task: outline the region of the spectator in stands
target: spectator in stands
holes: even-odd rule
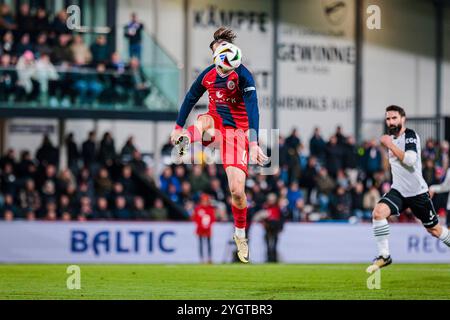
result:
[[[16,68],[18,76],[18,92],[16,96],[16,100],[23,101],[21,100],[31,101],[35,101],[39,93],[39,83],[34,79],[36,72],[36,64],[33,52],[31,51],[26,51],[19,59],[17,63]]]
[[[319,166],[317,162],[317,158],[313,156],[310,156],[308,160],[307,166],[303,173],[301,178],[300,181],[300,186],[304,187],[307,191],[306,202],[309,203],[311,202],[311,193],[313,189],[314,189],[316,185],[316,181],[315,181],[318,171]]]
[[[111,167],[116,159],[116,153],[114,140],[110,132],[105,132],[102,139],[100,143],[99,154],[99,161],[104,165],[107,167]]]
[[[117,181],[123,185],[124,193],[129,196],[130,196],[136,193],[136,190],[134,181],[132,178],[132,169],[130,165],[125,165],[122,169],[121,175]]]
[[[377,146],[376,142],[374,139],[369,142],[367,147],[364,152],[364,155],[362,159],[363,168],[366,173],[367,173],[368,177],[369,178],[373,179],[375,173],[381,170],[382,168],[382,155],[380,150]]]
[[[145,203],[143,198],[139,196],[137,196],[133,198],[133,206],[131,214],[135,219],[142,220],[150,220],[151,216],[149,211],[145,209]]]
[[[35,27],[35,20],[30,11],[30,5],[27,3],[22,3],[19,8],[19,11],[16,18],[17,24],[18,35],[21,36],[25,33],[32,33]]]
[[[178,205],[182,206],[182,200],[180,196],[180,191],[178,191],[175,185],[171,184],[169,184],[168,187],[167,195],[171,201]]]
[[[52,48],[49,46],[48,41],[47,34],[43,32],[37,36],[37,38],[36,43],[33,50],[35,54],[38,59],[41,55],[45,54],[50,56],[52,53]]]
[[[147,164],[142,160],[142,156],[139,150],[136,150],[133,152],[132,159],[129,163],[133,170],[135,172],[138,174],[145,174],[145,173],[147,169]]]
[[[59,76],[55,67],[51,62],[49,57],[46,53],[42,53],[36,63],[35,70],[34,78],[39,84],[40,92],[44,95],[48,94],[49,86],[49,81],[55,81],[59,79]]]
[[[104,35],[101,35],[97,36],[96,41],[90,46],[90,50],[92,55],[92,62],[95,66],[96,65],[100,63],[107,64],[110,56],[110,51],[109,46],[108,46],[106,37]]]
[[[296,205],[296,204],[299,199],[303,199],[303,195],[299,188],[299,186],[297,182],[292,182],[288,191],[287,197],[288,201],[288,208],[289,210],[293,210]]]
[[[437,159],[437,151],[434,140],[430,138],[431,139],[427,139],[425,146],[422,152],[422,158],[426,160],[430,159],[431,160],[433,161]]]
[[[86,196],[82,196],[80,199],[80,206],[78,214],[78,220],[81,221],[91,220],[95,218],[94,211],[92,207],[92,201],[90,197]]]
[[[298,131],[295,127],[291,132],[291,133],[285,140],[286,146],[287,144],[288,149],[292,149],[296,152],[301,143],[301,141],[298,134]]]
[[[128,220],[132,219],[132,216],[130,210],[125,206],[127,205],[125,197],[121,196],[120,196],[116,198],[115,203],[114,217],[117,219],[122,220]]]
[[[338,139],[336,136],[332,136],[329,141],[326,147],[326,166],[329,174],[335,179],[338,171],[338,170],[342,169],[344,164],[343,162],[344,158],[344,151],[342,146],[338,144]]]
[[[58,216],[63,220],[68,221],[72,219],[74,215],[75,209],[72,204],[70,199],[67,195],[63,194],[62,194],[59,199],[58,212]]]
[[[342,127],[341,126],[337,126],[335,135],[337,140],[337,144],[341,146],[345,145],[346,143],[347,138],[343,133]]]
[[[113,215],[111,211],[108,207],[108,202],[106,197],[98,197],[97,199],[97,203],[96,208],[94,214],[94,218],[100,220],[108,220],[113,218]]]
[[[138,21],[136,13],[132,13],[131,17],[131,21],[126,25],[124,29],[124,33],[125,37],[129,39],[129,57],[135,57],[141,61],[142,41],[142,33],[144,29],[144,25]]]
[[[209,191],[208,193],[213,196],[211,197],[216,201],[223,202],[223,204],[226,200],[226,193],[223,189],[220,180],[217,178],[212,178],[210,181],[210,186]]]
[[[15,24],[15,19],[11,11],[11,9],[9,5],[5,3],[1,4],[0,5],[0,39],[4,34],[9,31],[15,30],[17,27],[16,22]]]
[[[96,136],[95,131],[90,131],[88,135],[88,139],[82,144],[82,155],[84,166],[92,170],[94,164],[96,159],[97,150],[96,149],[96,140],[95,142]]]
[[[35,19],[33,31],[34,38],[36,38],[36,35],[40,33],[45,33],[49,31],[50,29],[50,25],[47,13],[45,9],[41,7],[37,9]]]
[[[70,169],[66,168],[61,171],[60,171],[59,175],[57,179],[57,188],[60,190],[66,190],[69,186],[70,185],[75,185],[76,187],[76,180]]]
[[[338,186],[335,194],[331,197],[330,208],[330,215],[332,219],[339,220],[347,220],[351,217],[352,204],[352,200],[351,196],[347,190],[343,186]]]
[[[25,188],[20,191],[19,196],[19,201],[20,207],[24,213],[31,209],[31,210],[36,212],[40,209],[41,205],[41,200],[40,196],[35,187],[35,183],[32,179],[28,179],[25,183]]]
[[[188,201],[192,201],[193,199],[192,189],[190,183],[187,181],[183,181],[181,184],[181,190],[179,195],[180,199],[180,202],[184,207]]]
[[[0,61],[0,102],[8,101],[9,97],[16,91],[16,86],[18,79],[16,72],[11,64],[11,58],[9,54],[2,54]]]
[[[50,28],[55,34],[57,36],[61,35],[62,34],[71,34],[71,30],[68,28],[67,23],[68,15],[65,9],[63,9],[58,12],[53,21]]]
[[[15,51],[17,55],[17,56],[21,56],[27,51],[33,51],[34,48],[33,47],[30,40],[30,36],[28,33],[24,33],[20,39],[19,43],[16,45],[16,49]]]
[[[107,67],[111,73],[110,77],[111,81],[111,87],[108,93],[112,102],[115,103],[126,103],[128,99],[129,95],[127,85],[127,80],[125,75],[126,69],[126,64],[121,58],[119,52],[114,52],[111,57],[111,61]]]
[[[314,130],[313,136],[311,137],[309,145],[310,149],[310,155],[314,156],[318,159],[320,163],[324,163],[326,155],[326,143],[322,137],[320,132],[320,128],[316,127]]]
[[[86,65],[90,64],[92,60],[92,55],[89,49],[85,43],[81,35],[78,34],[73,37],[73,42],[71,46],[70,47],[74,61],[78,61],[79,64]]]
[[[154,202],[153,206],[150,211],[150,215],[152,220],[161,221],[167,220],[169,217],[167,208],[165,207],[163,202],[161,198],[156,198]]]
[[[124,159],[129,159],[131,158],[134,151],[137,150],[137,149],[134,142],[134,137],[130,135],[121,150],[121,157]]]
[[[161,191],[165,192],[166,194],[169,190],[169,186],[170,184],[174,185],[177,189],[181,188],[181,184],[177,177],[173,176],[173,171],[171,167],[167,166],[168,167],[165,167],[161,174],[159,178],[160,187]]]
[[[46,204],[45,217],[44,219],[48,221],[54,221],[58,218],[57,207],[55,200],[51,200],[53,201],[50,201]]]
[[[192,187],[192,191],[194,194],[202,191],[207,189],[209,185],[209,180],[207,176],[202,169],[203,168],[199,165],[194,165],[189,179],[190,182]]]
[[[28,178],[34,179],[36,175],[36,169],[37,171],[36,165],[32,157],[30,152],[28,150],[24,150],[21,154],[21,158],[19,163],[18,163],[16,171],[17,173],[17,177],[23,181],[25,179],[30,179]]]
[[[5,165],[8,164],[12,164],[10,165],[14,168],[16,164],[16,154],[14,149],[10,148],[11,149],[8,149],[6,154],[0,158],[0,169],[2,169],[4,170]]]
[[[121,196],[126,198],[128,201],[130,197],[129,197],[125,194],[123,185],[119,182],[114,182],[113,185],[111,192],[108,195],[109,200],[111,208],[112,207],[114,207],[115,202],[117,198],[117,197]]]
[[[316,181],[320,211],[324,212],[328,211],[328,207],[331,195],[336,185],[333,179],[329,176],[326,167],[320,168],[318,176],[316,177]]]
[[[134,89],[134,104],[141,107],[144,106],[144,102],[147,97],[151,92],[151,87],[149,82],[142,68],[141,68],[139,60],[136,58],[132,58],[130,61],[130,65],[129,69],[130,73],[130,84]]]
[[[75,141],[74,142],[74,137],[73,133],[69,133],[66,138],[66,142],[65,140],[67,150],[67,154],[68,166],[73,172],[77,172],[78,165],[78,161],[80,157],[80,155],[78,147]]]
[[[4,196],[4,202],[3,207],[2,207],[0,212],[1,212],[3,217],[5,220],[10,221],[14,219],[15,218],[20,217],[20,213],[17,207],[14,203],[14,198],[12,194],[6,193]]]
[[[95,188],[96,194],[100,195],[101,196],[107,196],[111,191],[113,187],[113,183],[106,168],[102,167],[99,171],[97,178],[95,180]]]
[[[3,194],[7,194],[8,193],[14,195],[16,194],[17,187],[17,178],[15,174],[14,173],[14,166],[10,163],[8,162],[3,165],[3,172],[0,172],[0,184],[1,190]]]
[[[422,174],[428,186],[438,183],[439,182],[435,180],[435,162],[430,158],[426,158],[425,156],[424,161],[424,167],[422,171]]]
[[[59,152],[57,148],[53,146],[52,142],[47,134],[45,134],[41,145],[37,151],[36,154],[36,158],[40,163],[41,165],[46,166],[49,164],[56,166],[60,165],[59,164]]]
[[[371,211],[366,210],[364,207],[364,186],[362,182],[357,182],[354,186],[351,191],[351,195],[352,199],[351,198],[352,208],[352,215],[356,217],[361,221],[371,221]]]
[[[56,65],[61,65],[65,66],[74,61],[79,64],[81,63],[79,61],[75,61],[74,58],[73,53],[70,46],[69,45],[71,38],[71,36],[67,34],[60,34],[57,39],[58,42],[56,46],[53,47],[51,58],[52,62]]]
[[[2,54],[7,54],[11,56],[11,57],[15,57],[16,56],[15,47],[14,37],[12,32],[8,30],[3,36],[3,38],[1,44],[0,52],[2,52]],[[14,59],[16,58],[12,59],[13,64],[15,63],[16,59]]]

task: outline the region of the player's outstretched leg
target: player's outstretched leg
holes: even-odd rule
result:
[[[177,150],[179,156],[184,156],[188,151],[191,144],[198,141],[202,141],[203,133],[206,131],[214,127],[214,123],[212,118],[207,115],[201,115],[198,119],[193,125],[189,126],[186,130],[180,131],[179,137],[175,137],[174,144]]]
[[[237,255],[241,262],[245,263],[249,263],[249,254],[248,241],[245,232],[247,216],[247,201],[245,193],[245,182],[246,176],[245,172],[238,168],[234,167],[227,167],[226,170],[230,190],[232,198],[232,211],[234,220],[235,232],[233,238],[237,246]]]
[[[450,247],[450,233],[448,229],[444,226],[444,227],[439,224],[437,224],[437,225],[431,228],[427,228],[427,231],[433,236],[439,239],[446,245],[449,247]]]
[[[378,256],[374,259],[372,264],[365,270],[369,273],[376,271],[381,268],[387,266],[392,263],[389,251],[389,245],[388,241],[390,230],[389,225],[387,219],[391,213],[389,206],[384,203],[378,203],[374,209],[373,214],[373,230],[378,250]]]

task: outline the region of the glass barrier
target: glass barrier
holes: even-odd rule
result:
[[[165,94],[170,92],[168,87],[178,88],[179,72],[172,67],[160,66],[150,67],[146,66],[133,69],[127,68],[107,69],[100,67],[96,69],[83,67],[66,66],[38,68],[35,64],[23,68],[15,67],[0,68],[0,107],[23,108],[66,108],[90,110],[143,111],[177,111],[178,94]]]
[[[155,38],[145,31],[142,34],[141,57],[141,62],[144,67],[144,71],[146,75],[157,89],[167,100],[171,104],[172,104],[176,110],[180,101],[180,85],[181,67],[173,57],[155,40]],[[126,39],[124,42],[125,45],[121,56],[125,57],[128,61],[130,56],[129,48],[129,44]]]

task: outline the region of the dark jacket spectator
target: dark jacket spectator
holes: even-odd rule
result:
[[[92,61],[95,65],[99,63],[102,63],[107,64],[110,56],[110,51],[109,46],[108,46],[106,37],[102,35],[101,35],[96,38],[95,44],[94,42],[90,47],[90,50],[92,54]]]
[[[99,156],[99,160],[102,164],[110,166],[112,165],[116,158],[116,153],[114,141],[110,133],[106,131],[100,143]]]
[[[96,208],[94,212],[94,218],[103,220],[104,219],[112,219],[113,217],[111,210],[109,210],[108,206],[108,202],[106,198],[104,197],[99,197],[97,200],[97,204]]]
[[[313,136],[311,137],[309,145],[310,149],[310,155],[315,156],[320,162],[324,162],[326,154],[326,143],[320,134],[320,129],[315,127]]]
[[[22,3],[20,6],[19,11],[16,17],[18,34],[20,36],[25,33],[30,33],[34,30],[35,24],[34,26],[35,20],[33,16],[32,16],[30,11],[30,7],[28,3]]]
[[[72,51],[69,45],[70,37],[70,36],[66,34],[62,34],[58,36],[58,43],[53,49],[53,51],[51,55],[51,59],[52,63],[56,65],[60,65],[66,63],[70,63],[74,61]]]
[[[47,166],[45,165],[51,164],[55,166],[59,166],[59,152],[57,148],[53,146],[53,145],[48,135],[45,135],[41,147],[37,150],[36,157],[42,165]]]
[[[95,133],[96,132],[93,131],[89,132],[89,134],[88,138],[82,145],[82,156],[84,164],[84,166],[88,167],[94,163],[96,159],[96,148],[95,137]]]
[[[59,11],[51,24],[51,28],[50,28],[57,36],[61,34],[70,34],[71,32],[67,25],[67,20],[68,16],[66,10],[65,11],[64,9]]]
[[[67,136],[66,141],[67,152],[68,164],[69,168],[76,168],[80,157],[80,153],[79,152],[78,147],[74,139],[73,133],[71,133]]]
[[[342,169],[344,164],[343,160],[344,156],[344,152],[342,146],[338,145],[336,136],[332,136],[329,142],[326,147],[326,165],[329,173],[332,177],[336,177],[338,170]]]

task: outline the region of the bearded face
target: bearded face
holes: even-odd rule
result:
[[[391,135],[397,136],[401,130],[402,128],[402,124],[397,124],[399,125],[392,125],[388,127],[388,134]]]

